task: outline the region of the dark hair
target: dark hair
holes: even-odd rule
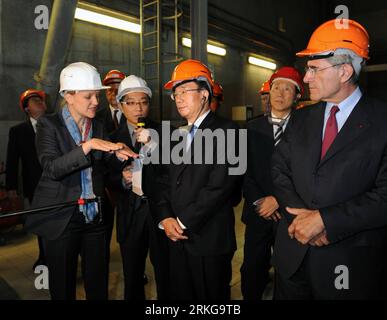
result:
[[[208,85],[208,84],[206,81],[194,79],[190,79],[192,80],[185,80],[179,83],[175,86],[173,87],[172,91],[175,92],[175,89],[181,85],[182,85],[189,82],[193,82],[197,84],[198,85],[198,89],[203,89],[208,91],[209,92],[208,103],[211,104],[212,94],[212,92]]]

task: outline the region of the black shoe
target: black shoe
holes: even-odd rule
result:
[[[38,258],[36,262],[34,264],[32,268],[33,271],[35,271],[36,267],[40,265],[46,265],[45,260],[41,258]]]
[[[148,282],[148,279],[145,273],[143,276],[143,283],[145,286]]]

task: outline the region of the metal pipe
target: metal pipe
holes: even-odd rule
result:
[[[64,65],[66,56],[68,52],[74,18],[78,0],[55,0],[53,5],[51,17],[40,68],[38,75],[34,76],[37,83],[37,88],[44,91],[48,94],[51,110],[56,106],[58,95],[59,74]]]
[[[192,39],[191,51],[191,55],[192,59],[200,60],[202,63],[207,64],[207,49],[208,27],[208,0],[203,0],[199,1],[195,0],[191,0],[190,5],[191,5],[190,12],[191,40]]]
[[[66,202],[61,203],[48,206],[35,208],[24,210],[17,211],[10,213],[4,214],[0,214],[0,219],[23,215],[26,214],[33,214],[56,209],[62,209],[62,208],[74,206],[79,205],[83,205],[88,203],[97,202],[98,206],[99,218],[99,222],[102,222],[102,200],[100,196],[93,198],[89,199],[85,199],[81,198],[77,200]]]

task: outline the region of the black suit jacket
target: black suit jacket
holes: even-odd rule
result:
[[[271,159],[274,148],[273,126],[268,121],[267,116],[261,116],[247,123],[248,137],[248,142],[247,146],[248,150],[247,165],[247,170],[244,177],[243,192],[245,200],[242,216],[242,221],[246,224],[252,221],[256,221],[259,217],[255,211],[255,208],[253,202],[260,198],[271,195],[274,195],[271,173]]]
[[[30,119],[11,128],[9,132],[9,138],[7,151],[6,170],[6,186],[8,190],[18,190],[19,161],[21,161],[21,172],[23,187],[23,193],[25,197],[32,199],[35,189],[41,175],[42,170],[37,157],[35,143],[35,134]]]
[[[131,227],[134,220],[134,216],[138,214],[137,210],[141,204],[141,198],[137,194],[133,193],[131,188],[129,189],[124,188],[122,184],[122,170],[116,170],[110,174],[109,182],[111,189],[115,191],[117,195],[117,221],[116,225],[117,229],[117,242],[123,242],[127,237],[127,233],[131,231]],[[151,164],[147,165],[144,165],[142,171],[142,188],[145,195],[152,201],[153,196],[154,180],[162,174],[158,171],[161,170],[161,166]],[[123,142],[130,148],[136,152],[140,151],[133,146],[128,127],[125,121],[111,136],[111,140],[115,142]],[[161,127],[158,123],[154,122],[147,118],[145,127],[147,128],[156,130],[161,135]],[[145,224],[146,215],[135,220],[137,221],[142,220]],[[133,159],[127,161],[125,165],[129,165]]]
[[[168,217],[178,218],[187,228],[185,232],[189,239],[184,241],[184,245],[191,254],[200,256],[228,254],[236,250],[235,234],[234,229],[233,196],[236,186],[239,186],[239,176],[229,175],[228,170],[230,166],[226,160],[226,164],[181,164],[177,165],[172,163],[168,166],[168,178],[165,184],[159,185],[159,195],[157,217],[158,222]],[[232,129],[238,130],[237,125],[231,121],[219,117],[213,113],[209,113],[200,125],[199,129],[221,130]],[[213,153],[216,160],[217,145],[215,141]],[[194,148],[197,134],[190,147]],[[195,150],[192,151],[192,160],[195,154]]]
[[[115,158],[108,154],[100,151],[92,151],[85,157],[81,146],[77,146],[73,140],[68,130],[60,113],[41,117],[38,122],[37,129],[36,144],[38,157],[43,169],[42,175],[37,187],[33,201],[33,207],[39,207],[71,201],[77,200],[81,194],[81,170],[88,167],[92,166],[92,170],[93,190],[96,196],[100,196],[104,198],[105,176],[108,172],[107,161],[111,161],[110,165],[115,165]],[[77,206],[74,206],[52,211],[28,215],[25,226],[28,231],[32,232],[51,240],[59,237],[66,227],[73,213],[77,211]],[[107,139],[102,123],[94,119],[92,124],[93,138]],[[117,166],[121,165],[117,159]]]
[[[111,135],[116,129],[114,123],[109,105],[105,106],[100,106],[100,108],[97,112],[96,115],[96,119],[100,120],[103,124],[108,135]],[[123,113],[122,114],[119,123],[119,127],[125,124],[126,123],[126,119]]]
[[[325,103],[316,104],[293,113],[283,138],[275,150],[272,169],[275,194],[282,209],[286,206],[297,208],[319,209],[327,232],[327,237],[331,244],[321,248],[304,245],[289,238],[287,228],[292,219],[291,215],[282,210],[286,219],[282,219],[278,229],[273,258],[274,267],[285,276],[290,277],[298,268],[308,250],[318,251],[321,261],[333,261],[341,256],[350,262],[357,257],[357,248],[360,246],[387,247],[387,137],[386,133],[387,108],[385,104],[363,95],[337,136],[324,158],[320,162]],[[365,274],[372,273],[372,270],[364,270]]]

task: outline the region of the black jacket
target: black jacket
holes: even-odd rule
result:
[[[40,207],[65,202],[77,200],[81,194],[81,170],[88,167],[92,166],[92,170],[93,190],[96,196],[105,197],[105,176],[110,172],[106,162],[110,161],[110,165],[115,165],[119,166],[121,163],[109,154],[98,151],[92,151],[85,157],[81,146],[77,146],[73,140],[60,113],[39,118],[37,128],[36,144],[38,157],[43,169],[42,175],[37,187],[33,201],[33,207]],[[47,212],[29,215],[27,217],[25,226],[28,231],[35,233],[48,239],[55,239],[60,236],[66,227],[73,213],[77,211],[77,206],[74,206]],[[102,123],[94,119],[92,127],[94,138],[107,139]]]
[[[289,277],[296,272],[308,250],[310,250],[310,257],[319,257],[320,264],[339,261],[346,261],[347,266],[351,271],[351,261],[357,258],[358,248],[367,246],[374,247],[387,248],[387,139],[386,131],[387,115],[387,105],[363,95],[353,110],[323,159],[320,162],[325,103],[321,103],[296,111],[292,116],[282,139],[274,152],[272,169],[275,194],[279,202],[284,217],[279,224],[273,257],[273,264],[283,276]],[[302,244],[289,238],[287,228],[293,217],[282,209],[287,206],[296,208],[319,209],[324,223],[330,244],[320,248]],[[374,271],[364,269],[364,275],[371,275]],[[372,264],[371,259],[368,264]]]
[[[6,170],[6,188],[9,190],[18,190],[19,161],[21,161],[21,172],[23,187],[23,195],[28,198],[32,199],[35,189],[41,175],[42,170],[37,157],[35,143],[35,134],[30,119],[11,128],[9,132],[9,138],[7,151]]]
[[[134,220],[134,216],[138,214],[137,210],[141,204],[141,198],[130,189],[126,189],[122,184],[122,170],[117,170],[112,172],[109,178],[109,186],[111,190],[116,193],[117,199],[117,221],[116,225],[117,229],[117,242],[123,242],[127,237],[127,232],[131,230],[131,226]],[[160,165],[149,164],[143,166],[142,173],[142,190],[150,202],[153,202],[155,187],[155,180],[160,178],[164,174]],[[119,128],[111,135],[111,141],[116,142],[123,142],[130,148],[136,152],[140,151],[133,146],[128,127],[126,123],[120,124]],[[147,118],[145,127],[147,128],[156,130],[161,137],[161,127],[158,123],[154,122]],[[141,220],[145,223],[146,216],[141,217],[137,217],[136,221]],[[125,166],[131,164],[131,159],[126,162]]]
[[[240,186],[240,176],[228,175],[230,166],[226,159],[226,164],[175,164],[171,163],[168,167],[168,175],[165,184],[160,183],[157,216],[158,223],[168,217],[178,218],[187,228],[185,232],[189,239],[184,241],[184,245],[191,254],[200,256],[213,255],[219,255],[231,253],[236,250],[236,244],[234,228],[234,214],[232,206],[235,201],[235,189]],[[200,125],[199,129],[209,129],[213,131],[217,129],[224,131],[228,129],[238,130],[237,125],[231,121],[219,117],[213,113],[209,113]],[[218,148],[216,141],[212,152],[215,160]],[[191,145],[194,150],[196,135]],[[192,153],[192,160],[194,159],[195,149]],[[211,151],[207,150],[202,156]]]
[[[95,118],[102,122],[106,131],[108,135],[111,135],[116,129],[114,123],[109,105],[105,106],[100,106]],[[119,126],[120,126],[126,123],[126,119],[124,115],[125,114],[122,114],[119,122]]]
[[[247,123],[248,136],[247,169],[244,179],[243,188],[243,193],[245,200],[242,216],[242,220],[246,225],[250,220],[255,220],[259,217],[255,211],[255,208],[253,202],[265,196],[274,195],[271,173],[271,159],[274,148],[273,126],[268,121],[267,116],[261,116]]]

